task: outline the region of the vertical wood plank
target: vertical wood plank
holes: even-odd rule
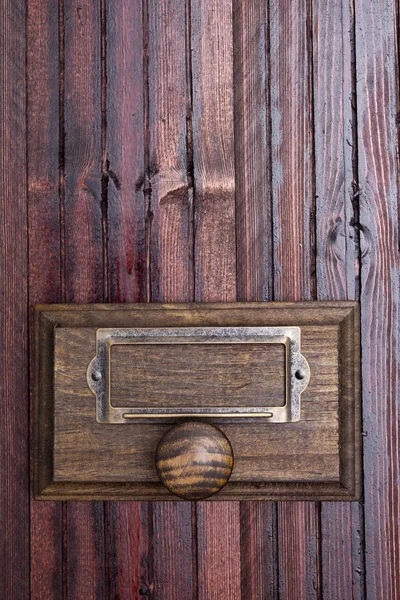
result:
[[[149,147],[147,159],[147,179],[149,186],[147,217],[149,233],[150,271],[150,299],[154,302],[188,301],[193,299],[193,279],[192,256],[193,237],[192,222],[192,191],[188,176],[190,157],[190,130],[187,126],[188,109],[190,105],[189,74],[187,59],[187,4],[185,0],[169,0],[162,2],[157,0],[148,2],[148,133]],[[192,600],[195,587],[193,568],[192,508],[191,503],[154,503],[153,508],[153,534],[154,538],[153,575],[150,591],[154,599],[173,600]]]
[[[278,596],[278,567],[277,544],[277,504],[270,502],[241,502],[240,518],[241,576],[242,598],[248,600],[276,600]]]
[[[64,130],[60,133],[63,137],[63,247],[64,297],[67,302],[87,302],[102,301],[104,296],[102,187],[102,145],[101,62],[101,26],[100,3],[93,0],[84,4],[76,0],[64,3],[63,25],[64,41],[63,124]],[[104,503],[79,502],[68,504],[65,508],[65,573],[66,597],[72,599],[103,598],[105,594],[104,550]]]
[[[26,334],[28,323],[28,292],[27,288],[28,266],[27,242],[26,137],[26,99],[25,80],[26,44],[25,40],[26,4],[20,0],[6,0],[0,4],[0,46],[2,50],[0,60],[0,163],[1,167],[0,190],[1,207],[0,216],[0,278],[2,283],[0,289],[0,333],[4,348],[0,358],[0,397],[2,409],[0,428],[0,529],[2,538],[0,559],[1,593],[3,598],[19,598],[23,600],[29,598],[29,500],[28,423],[28,342]]]
[[[117,0],[106,4],[106,61],[107,83],[106,96],[107,144],[104,168],[104,174],[107,193],[108,257],[109,300],[113,302],[140,302],[146,300],[146,256],[145,221],[146,211],[144,190],[145,184],[145,135],[144,78],[143,1],[133,2],[126,0]]]
[[[313,3],[314,114],[316,185],[317,245],[317,282],[318,300],[357,300],[359,267],[358,260],[357,203],[353,206],[357,175],[356,166],[356,120],[352,106],[355,96],[354,58],[352,48],[353,16],[349,0],[340,0],[327,4],[318,0]],[[348,598],[363,599],[364,566],[363,561],[362,509],[357,506],[345,503],[323,503],[321,507],[322,597],[334,600]]]
[[[267,53],[269,49],[268,12],[265,3],[258,0],[233,0],[234,55],[234,74],[235,134],[236,214],[237,244],[237,292],[239,301],[256,301],[271,300],[273,291],[272,252],[271,154],[270,108],[269,97],[269,75],[267,61]]]
[[[64,132],[64,170],[64,259],[65,299],[69,302],[91,302],[103,300],[104,286],[102,240],[102,200],[101,87],[101,49],[100,4],[94,0],[83,4],[77,0],[64,3]]]
[[[187,122],[190,106],[190,92],[186,54],[187,37],[186,0],[149,3],[149,142],[148,173],[151,190],[151,201],[149,207],[149,216],[151,220],[151,285],[152,301],[186,301],[192,299],[193,289],[192,247],[193,243],[192,215],[193,209],[193,191],[187,175],[191,161],[188,143],[190,132]]]
[[[260,301],[272,299],[273,290],[271,173],[269,82],[267,55],[269,50],[268,11],[265,3],[257,0],[233,0],[234,63],[235,153],[236,200],[237,263],[237,299],[244,301]],[[241,586],[242,598],[270,600],[277,598],[278,590],[277,555],[277,515],[275,503],[243,502],[240,506]]]
[[[197,514],[198,558],[198,600],[230,600],[242,598],[241,593],[240,568],[240,531],[239,502],[225,502],[204,504],[198,503]]]
[[[231,0],[200,0],[191,4],[192,89],[193,93],[193,156],[195,191],[195,285],[196,301],[236,301],[235,179],[234,150],[233,61],[233,20]],[[240,563],[240,505],[236,502],[218,504],[197,503],[198,600],[241,598]]]
[[[30,334],[30,353],[31,393],[33,386],[34,362],[32,308],[39,302],[61,302],[61,271],[59,173],[59,66],[57,58],[59,53],[58,36],[59,23],[58,4],[49,0],[45,2],[27,4],[28,13],[27,42],[28,46],[27,61],[28,126],[27,139],[29,249],[29,302],[31,311]],[[62,597],[62,503],[40,503],[31,499],[30,510],[30,550],[31,554],[30,585],[30,600],[50,600]],[[32,411],[31,430],[35,418]]]
[[[354,73],[355,66],[352,45],[353,18],[351,0],[336,0],[328,5],[318,0],[313,1],[313,70],[314,92],[316,195],[317,233],[317,291],[319,300],[357,299],[358,293],[359,275],[356,218],[353,202],[356,180],[356,140],[355,136],[356,118],[352,108],[355,104]]]
[[[107,549],[109,569],[107,574],[109,579],[109,594],[111,598],[117,598],[121,600],[140,600],[146,596],[152,598],[153,589],[152,580],[152,520],[150,503],[144,502],[118,502],[110,503],[108,514],[108,522],[110,543]]]
[[[140,302],[146,300],[147,288],[147,255],[145,229],[146,208],[145,189],[145,124],[144,53],[144,11],[143,2],[131,2],[127,0],[118,0],[106,5],[105,22],[106,43],[104,47],[107,79],[103,109],[105,113],[105,134],[106,144],[103,157],[103,195],[105,188],[107,214],[108,252],[108,301],[113,302]],[[148,503],[115,502],[106,504],[106,539],[108,589],[110,597],[122,600],[138,600],[147,594],[152,598],[152,511]]]
[[[195,549],[193,545],[192,506],[191,502],[179,503],[164,503],[158,502],[153,504],[153,512],[154,534],[153,538],[154,556],[154,582],[153,587],[154,599],[169,599],[173,600],[177,598],[191,600],[195,597],[195,586],[197,566],[195,559]]]
[[[195,187],[195,255],[196,301],[210,302],[215,301],[236,301],[236,257],[234,136],[233,87],[233,43],[232,0],[198,0],[192,4],[191,18],[193,109],[193,152]]]
[[[400,506],[398,478],[400,454],[399,441],[399,275],[398,155],[396,151],[398,122],[398,24],[396,18],[397,7],[392,0],[383,0],[378,3],[356,1],[357,116],[358,120],[358,163],[360,198],[359,204],[361,241],[361,281],[362,343],[365,525],[366,599],[380,598],[394,600],[400,596]]]
[[[314,292],[312,221],[311,214],[314,208],[312,114],[312,94],[310,90],[310,51],[309,47],[310,27],[307,3],[298,4],[292,0],[270,0],[270,64],[271,82],[270,86],[271,104],[273,226],[274,268],[274,288],[275,300],[294,301],[312,299]],[[278,508],[279,596],[286,599],[307,600],[318,599],[320,592],[319,517],[317,506],[312,503],[279,503]]]
[[[316,599],[320,597],[319,565],[318,528],[319,517],[318,512],[318,504],[311,503],[287,502],[278,504],[278,512],[279,562],[278,566],[280,578],[279,583],[279,597],[289,600],[310,599]]]
[[[314,200],[313,177],[312,99],[310,91],[310,77],[311,67],[309,49],[310,28],[307,2],[298,3],[293,0],[270,0],[270,84],[271,106],[273,227],[274,269],[274,284],[275,300],[305,300],[313,298],[312,242],[310,229],[312,225],[310,218]]]

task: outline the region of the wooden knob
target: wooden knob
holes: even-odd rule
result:
[[[231,474],[233,466],[233,453],[231,445],[228,439],[220,429],[208,423],[197,421],[193,421],[180,424],[167,431],[159,443],[156,454],[156,466],[161,481],[172,493],[189,500],[195,500],[204,499],[218,492],[227,482]]]

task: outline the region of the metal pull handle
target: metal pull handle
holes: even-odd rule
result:
[[[167,489],[176,495],[188,500],[198,500],[207,498],[220,491],[229,479],[233,468],[233,452],[231,444],[225,434],[218,428],[208,423],[197,421],[188,421],[175,426],[168,430],[159,443],[156,454],[156,467],[161,481]]]

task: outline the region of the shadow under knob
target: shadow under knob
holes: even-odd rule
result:
[[[198,421],[191,421],[177,425],[167,431],[159,443],[156,454],[156,466],[160,479],[167,489],[173,493],[187,500],[198,500],[207,498],[218,492],[227,482],[231,474],[233,466],[233,453],[231,445],[228,439],[220,429],[210,424]]]

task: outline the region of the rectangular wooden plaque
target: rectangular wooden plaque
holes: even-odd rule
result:
[[[36,363],[34,488],[37,499],[128,499],[177,500],[159,481],[154,463],[157,443],[171,426],[184,420],[200,418],[221,428],[232,443],[235,460],[231,480],[213,499],[305,499],[355,500],[359,494],[360,464],[359,307],[353,302],[323,303],[190,304],[88,305],[58,305],[38,306],[36,312]]]

